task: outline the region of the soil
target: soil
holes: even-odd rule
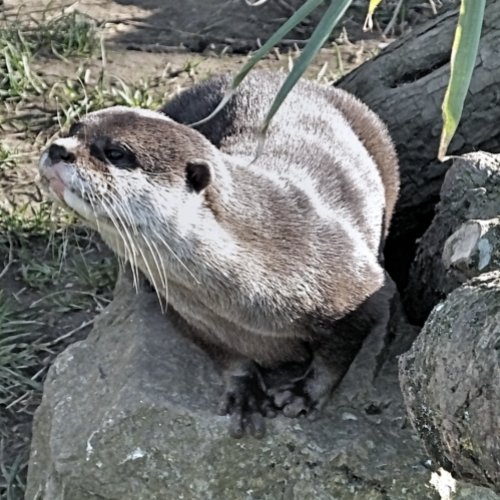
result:
[[[210,75],[228,71],[236,72],[247,59],[246,52],[256,41],[231,46],[220,42],[206,45],[202,53],[195,53],[163,41],[162,23],[166,25],[169,14],[162,6],[162,0],[75,1],[71,0],[24,0],[20,8],[18,0],[4,0],[0,5],[0,25],[26,21],[30,18],[45,20],[61,14],[61,9],[77,10],[95,20],[105,48],[89,59],[75,58],[58,59],[51,55],[37,57],[34,63],[36,70],[49,85],[74,77],[84,63],[89,79],[96,81],[104,67],[108,78],[116,78],[128,84],[135,84],[154,81],[162,95],[167,99],[181,90]],[[19,154],[16,169],[0,170],[0,206],[8,209],[26,204],[37,206],[43,198],[35,183],[37,157],[47,140],[59,131],[51,119],[54,103],[45,96],[37,102],[15,108],[0,127],[3,132],[2,142]],[[358,2],[361,7],[355,15],[348,17],[337,39],[322,50],[306,74],[310,78],[331,82],[373,56],[392,39],[383,36],[379,29],[368,35],[361,30],[367,2]],[[40,326],[33,333],[49,340],[58,340],[43,356],[44,367],[36,380],[41,382],[51,359],[69,343],[82,338],[86,335],[96,314],[110,299],[111,289],[109,285],[102,289],[88,288],[94,299],[81,308],[45,310],[42,306],[37,309]],[[0,462],[21,470],[22,479],[29,446],[32,414],[40,400],[41,391],[34,390],[0,418],[0,435],[3,439]],[[5,273],[0,272],[0,289],[12,299],[17,310],[27,310],[46,296],[77,286],[84,292],[84,285],[67,272],[67,264],[64,260],[55,280],[37,289],[26,285],[23,279],[23,258],[13,260]],[[89,266],[109,261],[109,268],[114,269],[111,256],[96,236],[84,237],[84,252],[70,258],[83,259]],[[303,44],[299,41],[281,47],[260,63],[261,67],[287,70],[299,53],[298,48]],[[54,245],[48,247],[46,237],[30,238],[26,258],[41,263],[53,257]],[[431,15],[428,2],[417,2],[424,5],[420,19],[418,9],[396,28],[396,32]],[[21,129],[14,121],[24,113],[34,114],[33,128]],[[22,497],[22,483],[10,490],[10,498]],[[0,262],[8,264],[8,252],[0,246]],[[4,492],[0,480],[0,498]],[[56,238],[57,246],[62,240]]]

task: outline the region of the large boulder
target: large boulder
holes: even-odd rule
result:
[[[424,322],[433,307],[449,293],[472,277],[493,270],[500,269],[500,237],[500,155],[479,152],[457,157],[448,171],[441,189],[440,198],[433,221],[418,243],[416,257],[410,269],[408,285],[405,294],[405,305],[410,318],[419,323]]]
[[[397,349],[414,337],[414,329],[404,325],[392,344],[383,334],[369,338],[323,416],[317,421],[290,420],[282,417],[269,421],[267,436],[261,440],[250,438],[235,440],[228,436],[226,417],[216,416],[217,401],[223,391],[220,380],[206,356],[177,332],[160,310],[155,294],[142,291],[136,295],[129,281],[122,277],[116,288],[114,301],[97,320],[93,331],[87,339],[72,345],[55,360],[45,384],[43,400],[35,419],[26,499],[51,500],[98,499],[145,500],[179,498],[202,499],[282,499],[333,499],[338,498],[375,499],[430,499],[439,497],[429,483],[431,472],[422,465],[425,459],[414,431],[405,422],[403,403],[398,384],[395,357],[385,348],[389,345]]]
[[[403,393],[410,419],[419,434],[426,449],[434,461],[456,476],[500,491],[500,271],[494,271],[475,278],[451,293],[445,301],[436,306],[410,351],[400,358],[400,377]]]

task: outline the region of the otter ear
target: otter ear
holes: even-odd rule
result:
[[[211,168],[208,162],[204,160],[200,159],[196,159],[188,162],[186,166],[186,179],[188,184],[192,189],[198,193],[207,187],[210,183],[212,174],[211,173]]]

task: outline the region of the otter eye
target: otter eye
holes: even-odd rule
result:
[[[90,155],[102,162],[112,164],[114,167],[122,169],[134,169],[139,166],[134,152],[125,145],[113,142],[107,137],[100,137],[90,144],[89,149]]]
[[[125,157],[125,152],[122,150],[116,147],[109,147],[104,150],[104,153],[107,159],[113,162],[121,160]]]

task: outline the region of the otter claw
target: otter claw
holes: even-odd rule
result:
[[[229,434],[232,438],[242,438],[247,432],[255,438],[262,438],[265,434],[265,424],[264,415],[271,416],[272,410],[271,406],[265,394],[260,388],[253,376],[232,376],[223,398],[223,400],[219,408],[219,414],[224,415],[230,414]]]
[[[292,384],[285,384],[268,390],[268,396],[276,408],[278,408],[283,415],[290,418],[305,417],[309,420],[316,420],[320,414],[321,409],[327,401],[331,386],[328,382],[327,378],[319,379],[315,378],[313,370],[305,377],[297,380]]]

